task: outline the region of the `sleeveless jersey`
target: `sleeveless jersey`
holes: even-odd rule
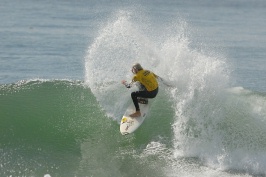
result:
[[[139,81],[142,85],[146,86],[145,87],[148,91],[152,91],[156,89],[157,87],[158,89],[158,83],[156,77],[156,75],[148,70],[141,70],[133,77],[133,81]]]

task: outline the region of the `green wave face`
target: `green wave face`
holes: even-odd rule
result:
[[[137,169],[139,176],[151,175],[164,176],[161,169],[155,167],[162,162],[156,157],[149,159],[143,158],[142,151],[149,142],[151,138],[158,135],[152,126],[158,126],[155,121],[150,121],[150,125],[144,124],[134,135],[122,136],[119,131],[119,124],[111,118],[107,117],[88,87],[84,86],[83,82],[59,80],[45,81],[36,80],[34,81],[22,81],[18,83],[4,85],[0,86],[0,101],[1,109],[0,113],[1,129],[0,143],[1,159],[1,176],[16,176],[22,174],[26,176],[42,176],[46,174],[53,176],[84,176],[88,175],[103,176],[117,176],[134,175]],[[169,128],[162,126],[160,129],[161,133],[169,137],[170,133]],[[164,122],[169,120],[165,119]]]

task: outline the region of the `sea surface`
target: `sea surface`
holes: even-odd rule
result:
[[[42,0],[0,0],[0,177],[262,177],[266,176],[266,16],[266,0],[204,0],[200,1],[188,0],[116,0],[112,1],[102,0]],[[136,88],[127,89],[120,83],[123,79],[130,81],[132,77],[131,66],[137,62],[141,63],[144,68],[151,70],[164,79],[160,84],[159,94],[152,102],[149,114],[143,124],[135,133],[125,136],[121,135],[119,129],[120,118],[131,103],[130,93]]]

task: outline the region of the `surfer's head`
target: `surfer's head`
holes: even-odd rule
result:
[[[139,71],[144,69],[142,67],[139,63],[135,63],[132,67],[132,73],[135,74]]]

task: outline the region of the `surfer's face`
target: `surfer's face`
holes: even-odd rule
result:
[[[136,74],[137,73],[137,69],[134,67],[132,67],[132,70],[131,70],[133,74]]]

